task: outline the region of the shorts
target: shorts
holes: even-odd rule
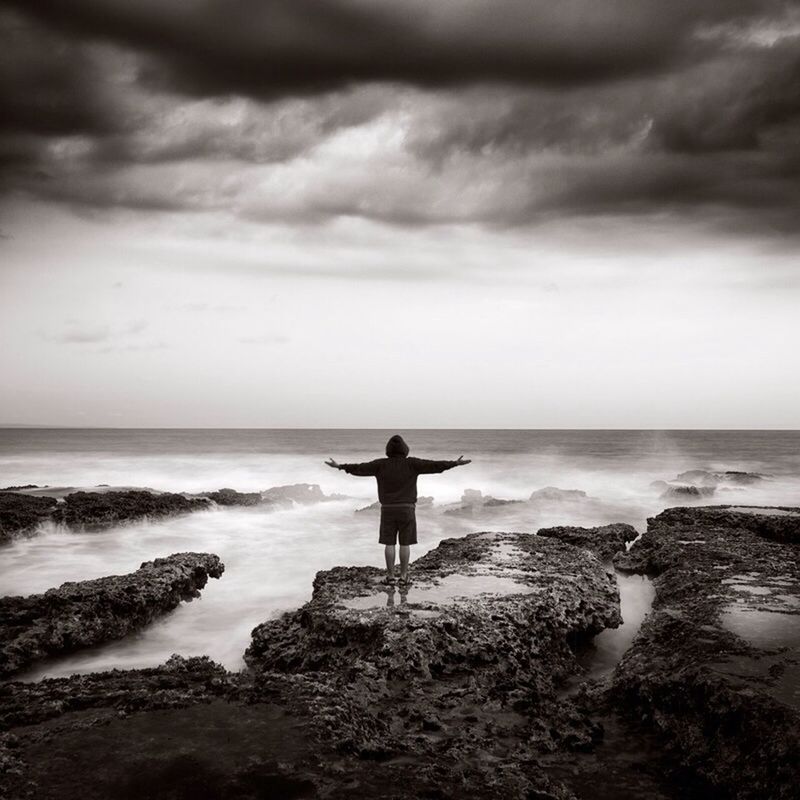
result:
[[[381,506],[379,544],[392,545],[396,544],[399,534],[399,545],[404,546],[417,544],[417,536],[415,510],[413,505],[407,506]]]

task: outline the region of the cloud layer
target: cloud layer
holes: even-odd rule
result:
[[[800,199],[800,3],[765,0],[609,0],[424,2],[420,0],[189,0],[185,2],[101,0],[6,0],[0,3],[0,180],[8,197],[25,194],[81,208],[216,212],[252,222],[310,224],[351,216],[404,227],[455,224],[518,227],[561,216],[669,214],[734,230],[793,232]]]

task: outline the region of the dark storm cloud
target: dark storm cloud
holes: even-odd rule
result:
[[[408,0],[189,0],[169,3],[164,0],[4,0],[7,4],[75,37],[115,42],[159,57],[143,75],[145,80],[200,94],[233,92],[262,98],[328,91],[349,84],[375,81],[402,82],[429,88],[489,81],[520,84],[571,85],[655,72],[703,50],[703,43],[691,36],[701,26],[766,13],[783,5],[776,0],[565,0],[495,0],[491,2]]]
[[[770,149],[774,145],[783,146],[791,144],[793,138],[797,146],[798,123],[800,119],[800,36],[794,36],[768,47],[753,48],[746,52],[722,58],[695,71],[688,79],[672,81],[668,89],[661,93],[659,106],[654,109],[653,141],[661,147],[672,152],[697,153],[730,150]],[[795,126],[792,132],[782,126]],[[783,134],[789,134],[786,141],[782,141]]]
[[[9,186],[49,200],[87,208],[124,208],[146,212],[224,210],[248,220],[316,224],[335,217],[357,217],[407,227],[454,223],[520,226],[554,215],[701,214],[725,220],[740,214],[748,225],[791,231],[800,193],[800,37],[780,28],[800,4],[765,0],[494,0],[180,0],[0,0],[0,35],[9,45],[0,49],[0,177]],[[347,157],[325,155],[324,145],[351,129],[368,128],[390,118],[402,144],[387,144],[393,137],[354,139]]]
[[[105,101],[103,82],[95,66],[81,45],[30,23],[14,14],[0,9],[0,109],[0,134],[34,134],[42,136],[84,133],[104,133],[114,129],[115,125]]]

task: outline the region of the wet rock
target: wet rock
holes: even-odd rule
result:
[[[287,485],[272,487],[260,493],[263,500],[281,503],[286,505],[315,503],[329,499],[322,491],[318,484],[298,483],[300,484]]]
[[[0,737],[0,762],[15,768],[0,775],[0,790],[4,798],[29,797],[34,800],[134,800],[145,797],[160,800],[195,797],[207,800],[270,798],[277,800],[323,797],[333,800],[400,800],[404,798],[464,798],[468,800],[511,798],[573,798],[555,782],[539,774],[535,783],[525,778],[515,765],[474,763],[461,758],[462,753],[436,749],[432,744],[410,765],[401,758],[375,763],[383,754],[365,750],[358,754],[339,748],[340,740],[320,734],[329,718],[348,713],[344,703],[335,704],[301,676],[276,676],[268,683],[237,689],[240,677],[227,675],[213,664],[193,665],[194,659],[182,660],[188,668],[184,674],[165,667],[112,674],[112,681],[103,681],[100,675],[88,676],[93,687],[82,695],[88,702],[56,717],[17,728],[15,733]],[[78,677],[65,680],[60,688],[68,697],[81,690]],[[44,687],[44,694],[55,694],[54,687]],[[272,694],[268,699],[258,699],[257,693]]]
[[[11,491],[2,491],[0,495],[0,544],[10,541],[14,536],[32,532],[43,522],[50,518],[58,502],[53,498],[22,495]]]
[[[242,493],[229,488],[223,488],[223,489],[203,495],[217,504],[221,506],[254,506],[259,505],[264,501],[260,492],[248,493]]]
[[[716,486],[720,484],[727,483],[737,485],[749,485],[763,481],[767,476],[759,473],[742,471],[712,471],[699,469],[686,471],[676,476],[676,481],[687,482],[693,484],[699,484],[707,486]]]
[[[158,518],[180,514],[208,508],[209,504],[207,500],[198,498],[188,498],[180,494],[160,493],[138,490],[124,491],[92,492],[81,491],[66,495],[54,518],[73,528],[83,528],[103,527],[144,518]]]
[[[556,682],[578,668],[569,641],[620,624],[616,583],[592,554],[556,540],[512,533],[483,533],[445,541],[412,565],[412,585],[400,591],[381,585],[382,571],[372,568],[338,568],[317,574],[312,600],[300,609],[256,627],[245,658],[260,683],[268,685],[279,676],[296,683],[308,682],[328,706],[337,703],[344,710],[326,714],[330,738],[345,743],[363,758],[388,758],[398,753],[415,759],[415,767],[459,769],[475,764],[474,786],[482,786],[486,797],[569,797],[565,788],[545,779],[533,762],[533,753],[591,743],[593,726],[588,717],[556,699]],[[530,742],[524,759],[508,750],[507,741]],[[440,791],[446,786],[446,773],[439,778]],[[452,786],[441,796],[451,796]]]
[[[557,501],[579,501],[587,497],[586,492],[579,490],[567,490],[555,487],[549,486],[533,491],[529,499],[531,501],[544,501],[548,502]]]
[[[0,730],[9,730],[17,727],[37,724],[70,712],[92,709],[110,708],[119,713],[182,707],[227,694],[235,682],[234,677],[218,664],[205,657],[184,658],[174,654],[163,666],[136,670],[116,670],[29,682],[9,681],[0,684]]]
[[[381,585],[384,572],[375,568],[339,567],[316,575],[312,600],[302,608],[256,627],[245,658],[249,665],[261,668],[300,669],[343,667],[356,656],[366,657],[394,674],[429,676],[443,672],[451,662],[466,667],[465,648],[473,652],[476,665],[493,658],[502,637],[510,637],[503,645],[509,660],[517,647],[520,658],[530,657],[529,630],[518,630],[520,617],[536,617],[536,627],[549,626],[566,636],[567,632],[593,634],[619,623],[617,588],[600,563],[592,556],[559,541],[512,533],[482,533],[445,541],[413,564],[413,582],[396,614]],[[448,631],[461,619],[470,619],[469,642],[454,642]],[[402,651],[383,652],[383,642],[397,638]],[[505,632],[496,623],[505,615],[518,621]],[[448,648],[455,647],[461,655],[455,658]],[[406,631],[419,634],[408,638],[402,636]],[[352,642],[353,651],[343,646],[345,641]],[[513,640],[521,632],[523,641]]]
[[[615,672],[613,694],[617,706],[655,731],[683,770],[705,782],[708,795],[748,800],[767,797],[783,800],[795,797],[800,780],[800,570],[795,551],[800,535],[800,509],[711,506],[702,508],[672,508],[648,521],[648,530],[617,563],[656,575],[654,604],[636,639]]]
[[[497,507],[524,502],[519,500],[512,500],[500,499],[489,496],[484,496],[480,490],[470,489],[466,489],[463,493],[459,504],[444,511],[445,514],[465,515],[469,516],[480,509]]]
[[[432,507],[434,500],[434,496],[423,496],[417,498],[416,505],[418,508],[423,507]],[[365,507],[356,509],[356,513],[372,511],[380,511],[381,505],[379,501],[377,501]]]
[[[633,526],[621,523],[617,523],[593,528],[563,526],[540,529],[536,534],[544,537],[555,538],[572,545],[591,551],[603,562],[609,562],[620,551],[625,552],[626,544],[634,540],[638,534]]]
[[[209,576],[219,578],[225,568],[216,555],[200,553],[180,553],[143,563],[136,572],[86,581],[65,583],[44,593],[25,597],[13,596],[0,598],[0,675],[8,675],[40,659],[123,637],[143,627],[174,608],[182,601],[198,597]]]
[[[685,500],[712,496],[716,490],[716,486],[702,486],[698,487],[693,485],[667,485],[661,496],[662,499],[674,499]]]

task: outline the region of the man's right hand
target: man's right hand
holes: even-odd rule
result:
[[[330,460],[323,462],[328,466],[332,468],[339,469],[342,467],[332,458],[328,459]]]

